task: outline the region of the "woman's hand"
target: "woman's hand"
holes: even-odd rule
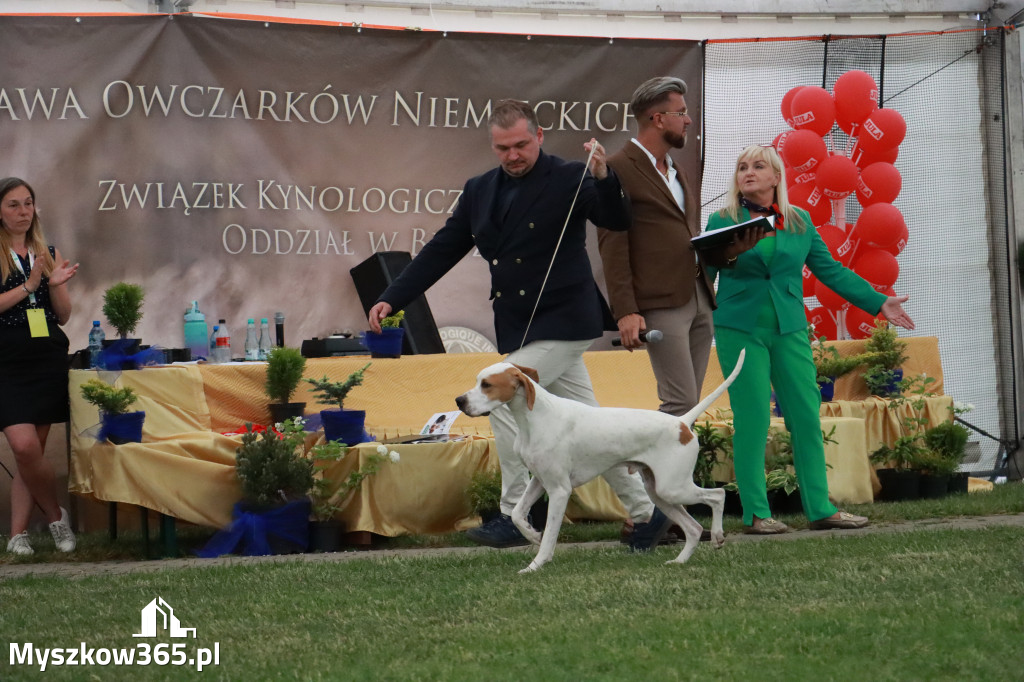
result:
[[[737,234],[733,242],[723,248],[723,254],[726,259],[731,260],[740,254],[753,248],[764,237],[765,232],[759,228],[755,227],[749,227]]]
[[[901,327],[910,330],[916,329],[913,321],[903,308],[901,304],[909,300],[909,296],[903,296],[889,296],[883,304],[881,308],[882,313],[888,321]]]
[[[72,265],[69,260],[64,260],[55,266],[49,276],[49,282],[51,286],[61,286],[77,274],[79,266],[78,262]],[[35,267],[33,267],[33,274],[35,271]],[[39,263],[38,259],[36,262]]]

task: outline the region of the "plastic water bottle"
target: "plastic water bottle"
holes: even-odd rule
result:
[[[207,327],[204,314],[199,311],[197,301],[191,301],[191,308],[186,311],[184,317],[184,335],[185,345],[190,351],[193,360],[197,360],[202,357],[210,360],[209,349],[209,344],[207,336]]]
[[[247,319],[247,330],[244,348],[246,361],[254,361],[258,360],[259,348],[259,343],[254,318]]]
[[[261,318],[260,327],[260,332],[258,346],[258,360],[265,361],[272,345],[270,335],[269,323],[267,318]]]
[[[102,343],[105,339],[105,334],[101,327],[99,321],[93,321],[93,325],[88,336],[88,348],[90,355],[90,369],[97,369],[100,354],[102,350]]]
[[[219,324],[214,324],[209,340],[207,360],[211,363],[218,363],[216,348],[216,339],[219,334]]]
[[[219,333],[216,339],[216,362],[221,363],[230,363],[232,360],[232,355],[230,341],[230,333],[228,328],[224,319],[219,319]]]

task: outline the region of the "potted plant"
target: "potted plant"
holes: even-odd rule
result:
[[[812,355],[817,374],[817,379],[823,402],[830,402],[834,397],[835,382],[841,377],[869,361],[873,356],[869,353],[864,353],[843,357],[839,354],[839,350],[832,344],[828,343],[825,336],[812,340]]]
[[[335,517],[350,501],[355,491],[359,489],[364,479],[377,473],[385,463],[401,461],[399,453],[382,444],[378,445],[375,451],[365,455],[365,462],[362,467],[351,471],[345,479],[339,482],[325,476],[326,471],[336,462],[344,458],[350,450],[343,444],[328,439],[309,449],[308,458],[313,462],[314,482],[309,495],[312,506],[309,549],[315,551],[333,552],[339,550],[343,523]]]
[[[241,543],[247,556],[301,552],[307,549],[311,503],[308,495],[314,485],[313,464],[303,454],[304,436],[301,419],[283,422],[279,431],[248,424],[240,446],[236,450],[236,473],[241,489],[241,498],[233,507],[231,525],[216,534],[198,554],[205,557],[213,557],[232,552]]]
[[[887,321],[878,320],[865,346],[865,352],[871,355],[868,366],[863,377],[870,393],[882,397],[890,397],[899,395],[900,387],[899,382],[904,378],[901,366],[908,358],[905,352],[907,346],[906,342],[900,341],[895,330]]]
[[[341,382],[331,381],[326,375],[320,380],[307,378],[304,380],[313,386],[312,392],[320,404],[337,406],[337,410],[322,410],[320,413],[327,440],[337,440],[351,446],[369,439],[364,433],[365,411],[344,409],[344,400],[353,388],[362,384],[365,371],[372,363],[368,363],[348,376],[346,380]]]
[[[695,423],[693,429],[699,444],[698,454],[693,473],[694,484],[704,488],[723,487],[726,492],[725,513],[740,515],[742,511],[738,495],[738,490],[735,485],[715,480],[715,470],[717,466],[730,460],[732,456],[732,434],[730,429],[723,430],[712,425],[708,420],[703,423]],[[711,510],[706,504],[688,505],[688,510],[692,513],[711,516]]]
[[[937,425],[926,430],[924,434],[924,441],[929,450],[942,458],[946,463],[945,468],[949,478],[947,491],[952,493],[967,492],[968,473],[959,471],[959,467],[963,462],[969,433],[968,429],[952,420]],[[955,402],[952,409],[954,415],[973,408],[969,406],[964,408]]]
[[[142,306],[145,294],[143,289],[140,285],[123,282],[118,282],[104,291],[102,311],[108,322],[117,332],[119,339],[135,343],[125,343],[123,350],[127,355],[138,351],[138,339],[128,339],[128,335],[134,333],[142,317]],[[105,344],[111,346],[113,340]]]
[[[911,408],[909,415],[899,420],[901,435],[890,445],[883,444],[870,455],[871,461],[878,466],[876,474],[882,487],[882,498],[890,501],[920,498],[921,467],[919,463],[928,461],[928,450],[923,437],[929,421],[924,414],[926,399],[933,395],[928,388],[935,378],[919,375],[901,380],[894,396],[886,405],[887,410],[899,410],[906,404]]]
[[[88,402],[97,406],[101,416],[101,427],[96,439],[100,441],[107,440],[116,445],[131,442],[141,442],[143,425],[145,417],[145,411],[128,412],[128,407],[132,405],[136,398],[135,392],[130,387],[118,388],[94,378],[83,383],[80,388],[82,397]]]
[[[401,356],[404,333],[404,329],[401,325],[405,315],[405,311],[401,310],[396,313],[382,319],[380,323],[382,330],[379,334],[368,330],[363,334],[363,345],[369,350],[372,358],[397,358]]]
[[[267,356],[265,387],[266,394],[273,401],[268,406],[273,424],[281,423],[290,418],[303,416],[306,403],[290,401],[300,382],[306,366],[306,359],[298,349],[281,346],[271,348]]]
[[[476,472],[471,478],[471,482],[466,491],[473,513],[479,515],[483,524],[487,523],[501,515],[500,503],[502,488],[500,470]]]

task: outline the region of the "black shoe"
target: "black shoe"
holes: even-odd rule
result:
[[[489,522],[466,532],[466,536],[479,544],[497,548],[503,548],[528,545],[528,541],[514,524],[508,515],[502,514]]]
[[[635,524],[630,543],[630,549],[634,552],[647,552],[657,546],[672,524],[671,520],[656,506],[651,518],[647,523]]]

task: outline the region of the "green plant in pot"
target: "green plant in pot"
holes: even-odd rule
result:
[[[404,330],[401,326],[405,316],[405,311],[401,310],[384,318],[380,322],[382,330],[379,334],[369,330],[364,333],[363,342],[374,358],[397,358],[401,356]]]
[[[830,401],[834,396],[835,383],[838,379],[870,361],[873,357],[871,353],[864,353],[843,357],[836,346],[827,342],[826,337],[820,337],[812,341],[812,355],[816,370],[816,378],[824,401]]]
[[[298,349],[286,347],[272,347],[268,353],[265,382],[265,392],[272,402],[268,406],[271,416],[271,423],[275,424],[283,422],[289,418],[303,416],[306,402],[292,402],[292,397],[297,389],[305,370],[306,360]]]
[[[107,289],[104,293],[102,311],[108,322],[116,331],[120,339],[125,339],[135,331],[142,317],[142,306],[145,296],[143,288],[139,285],[122,282],[118,282]]]
[[[136,394],[130,387],[117,388],[98,379],[93,378],[83,383],[80,388],[81,395],[88,402],[98,407],[101,415],[101,427],[97,440],[107,440],[115,444],[123,444],[129,442],[140,442],[145,415],[144,411],[128,412],[128,408],[135,402]]]
[[[354,445],[366,439],[364,429],[365,411],[344,409],[344,402],[351,390],[362,384],[365,372],[372,363],[368,363],[361,368],[353,372],[343,381],[332,381],[326,375],[321,379],[303,379],[314,387],[311,391],[321,405],[337,405],[337,410],[322,410],[320,414],[323,422],[326,437],[330,440],[338,440],[349,445]]]
[[[909,358],[906,354],[907,343],[899,340],[895,329],[887,321],[879,320],[865,344],[865,352],[871,355],[867,368],[862,375],[870,393],[882,397],[891,397],[899,394],[899,381],[903,379],[901,366]]]
[[[478,471],[472,476],[470,484],[466,490],[472,511],[481,517],[484,524],[500,515],[500,502],[502,490],[502,482],[500,469],[491,471]]]
[[[947,475],[950,479],[947,488],[948,492],[967,492],[967,483],[968,473],[958,471],[964,460],[969,433],[967,428],[952,419],[927,429],[924,433],[924,443],[929,450],[944,461],[939,466],[939,476]],[[970,411],[974,407],[954,402],[951,408],[952,416]]]

